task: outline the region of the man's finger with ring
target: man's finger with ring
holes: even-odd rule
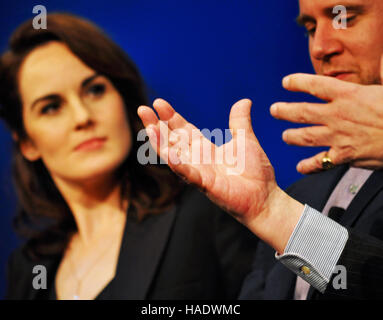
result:
[[[301,161],[297,164],[297,171],[303,174],[307,174],[324,170],[323,165],[323,159],[327,157],[327,158],[331,159],[332,164],[334,164],[333,158],[331,158],[332,156],[333,155],[329,156],[329,152],[323,151],[312,157]]]

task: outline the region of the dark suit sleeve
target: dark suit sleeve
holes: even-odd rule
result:
[[[244,300],[260,300],[264,299],[264,290],[266,283],[266,278],[271,268],[278,262],[274,257],[275,250],[262,241],[259,241],[252,268],[251,272],[247,275],[243,283],[239,297],[239,299]]]
[[[227,291],[225,295],[229,299],[233,299],[238,298],[239,292],[245,277],[251,271],[251,267],[258,243],[258,238],[246,228],[225,212],[217,208],[217,213],[215,216],[214,229],[215,245],[218,259],[220,264],[221,278],[224,282],[224,287]]]
[[[320,299],[383,299],[383,241],[373,237],[366,235],[359,234],[349,229],[349,238],[337,264],[345,267],[347,272],[347,289],[334,289],[333,283],[334,278],[338,275],[334,274],[323,295],[319,294],[316,296]]]

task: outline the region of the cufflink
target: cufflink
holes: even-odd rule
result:
[[[310,268],[309,268],[306,266],[302,266],[301,269],[301,273],[302,271],[305,275],[309,275],[311,272]]]

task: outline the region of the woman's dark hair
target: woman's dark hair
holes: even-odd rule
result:
[[[22,118],[22,104],[18,87],[18,77],[20,66],[27,55],[37,47],[52,41],[61,41],[85,64],[111,81],[123,98],[133,137],[133,145],[129,155],[117,171],[122,183],[122,197],[128,199],[137,219],[142,219],[145,215],[161,213],[173,204],[182,187],[182,182],[164,165],[140,165],[137,160],[137,151],[140,145],[136,139],[137,133],[144,128],[137,114],[138,105],[147,104],[145,87],[137,68],[125,52],[92,23],[84,19],[68,14],[55,13],[47,15],[47,29],[35,30],[32,26],[32,20],[27,21],[17,28],[10,38],[9,50],[0,57],[0,114],[15,137],[12,154],[12,175],[19,201],[19,207],[14,223],[15,231],[28,240],[25,247],[31,257],[37,257],[62,254],[72,233],[76,231],[75,220],[67,204],[58,190],[45,166],[41,160],[31,162],[25,159],[20,152],[19,141],[27,138]]]

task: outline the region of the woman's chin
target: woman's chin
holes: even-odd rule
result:
[[[91,163],[87,165],[83,166],[75,166],[77,167],[70,170],[70,175],[68,175],[68,172],[61,175],[62,177],[74,182],[76,181],[78,182],[95,181],[101,179],[109,179],[114,176],[117,170],[120,166],[122,162],[120,161],[113,161],[115,162],[104,163],[106,162],[100,163]]]

